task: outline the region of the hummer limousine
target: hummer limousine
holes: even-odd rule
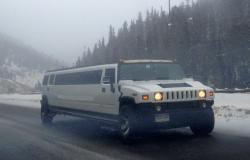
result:
[[[41,117],[42,123],[47,124],[51,123],[55,115],[60,114],[75,116],[97,121],[116,127],[119,131],[122,137],[127,138],[139,132],[149,130],[165,129],[185,127],[190,127],[192,131],[195,135],[207,135],[211,133],[214,127],[215,120],[212,108],[214,101],[214,93],[213,89],[201,83],[190,78],[186,78],[179,64],[169,60],[124,60],[116,64],[112,64],[48,71],[45,73],[43,81],[41,107]]]

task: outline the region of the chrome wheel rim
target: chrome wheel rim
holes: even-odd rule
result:
[[[130,131],[130,127],[128,118],[124,117],[123,116],[121,123],[121,129],[123,136],[127,136],[128,135]]]

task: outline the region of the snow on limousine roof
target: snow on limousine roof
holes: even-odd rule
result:
[[[92,66],[78,67],[76,67],[64,68],[52,70],[48,70],[47,73],[55,73],[68,72],[77,71],[75,72],[79,71],[97,69],[111,67],[115,67],[119,64],[117,63],[115,63],[113,64],[96,65]],[[146,59],[138,59],[136,60],[122,60],[118,63],[149,63],[151,62],[154,63],[173,63],[173,61],[169,60],[162,60]]]

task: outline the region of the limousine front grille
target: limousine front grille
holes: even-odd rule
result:
[[[167,97],[167,100],[170,101],[182,101],[189,100],[193,100],[197,99],[198,95],[198,91],[196,90],[189,90],[187,91],[170,91],[166,93]]]

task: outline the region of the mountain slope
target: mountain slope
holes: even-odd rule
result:
[[[24,44],[23,43],[8,36],[0,33],[0,89],[0,93],[13,92],[25,92],[32,89],[36,84],[41,82],[42,76],[45,70],[54,68],[58,68],[61,64],[61,63],[50,57],[42,53],[40,53],[34,49]]]

